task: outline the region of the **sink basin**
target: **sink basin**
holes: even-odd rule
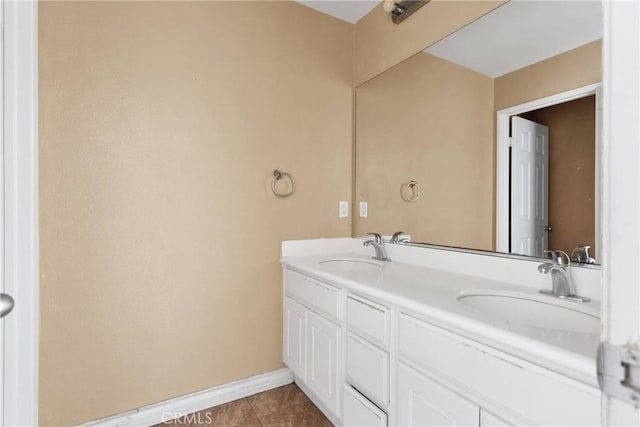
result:
[[[576,332],[591,334],[599,334],[600,320],[598,311],[592,307],[547,296],[531,293],[504,291],[462,291],[457,298],[460,303],[497,320],[502,320],[513,323],[558,331]]]
[[[372,261],[360,260],[338,259],[333,260],[328,260],[320,261],[319,264],[339,270],[342,272],[350,272],[354,273],[365,272],[378,272],[382,270],[383,266],[379,264]]]

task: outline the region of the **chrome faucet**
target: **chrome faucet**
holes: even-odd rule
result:
[[[409,242],[409,239],[405,238],[401,238],[401,237],[404,232],[402,231],[398,231],[393,234],[391,238],[390,243],[405,243]]]
[[[367,233],[375,237],[371,240],[367,240],[362,244],[365,246],[373,246],[375,250],[376,255],[372,258],[379,261],[392,261],[387,257],[386,250],[384,244],[384,240],[380,234],[376,233]]]
[[[575,262],[591,264],[595,264],[596,262],[594,258],[590,257],[588,252],[591,246],[587,245],[583,245],[577,247],[573,249],[571,256],[571,260]]]
[[[591,299],[576,295],[576,289],[572,279],[568,268],[570,264],[570,258],[566,253],[560,250],[545,250],[544,253],[552,256],[553,262],[543,263],[538,266],[538,272],[545,274],[551,273],[552,279],[552,290],[540,290],[539,292],[543,294],[579,302],[587,302]]]

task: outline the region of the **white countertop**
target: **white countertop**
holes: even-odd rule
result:
[[[478,342],[593,386],[597,386],[595,355],[600,339],[598,334],[583,333],[536,327],[493,317],[462,304],[457,299],[459,292],[485,289],[514,291],[538,295],[537,290],[528,287],[395,261],[385,263],[373,261],[370,257],[352,253],[328,255],[282,257],[282,263],[288,268],[343,287],[354,292],[395,305],[403,311],[415,314],[436,325]],[[339,259],[354,260],[381,264],[381,268],[364,269],[359,271],[337,268],[335,264],[319,264],[323,261]],[[583,304],[599,313],[600,305],[598,300]]]

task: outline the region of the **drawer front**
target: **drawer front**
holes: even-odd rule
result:
[[[351,334],[348,335],[347,342],[346,380],[367,397],[382,408],[386,408],[389,403],[389,358],[388,354],[362,339]]]
[[[301,275],[292,271],[285,269],[285,292],[297,299],[302,301],[309,306],[336,320],[341,320],[340,303],[341,290],[332,286]]]
[[[361,297],[349,295],[347,299],[347,322],[349,329],[354,331],[379,345],[388,348],[389,343],[390,313],[389,308],[370,301]]]
[[[550,426],[585,426],[600,425],[600,392],[596,389],[532,364],[501,353],[402,313],[399,319],[399,342],[400,358],[427,369],[455,384],[459,384],[490,401],[503,410],[520,418],[528,419],[534,424]]]
[[[344,390],[343,411],[343,423],[344,427],[387,427],[387,415],[352,388],[346,385]]]

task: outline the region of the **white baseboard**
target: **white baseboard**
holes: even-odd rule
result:
[[[292,383],[293,379],[292,373],[287,367],[277,370],[243,379],[205,390],[168,400],[113,416],[83,424],[83,426],[148,426],[158,424],[188,414],[196,412],[278,387]]]

